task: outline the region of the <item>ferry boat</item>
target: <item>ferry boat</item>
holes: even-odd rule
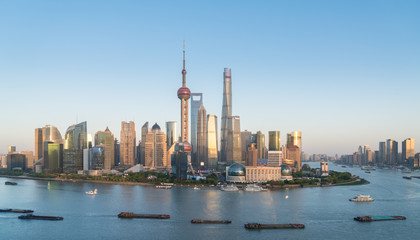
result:
[[[238,187],[233,185],[228,185],[226,186],[221,186],[221,190],[224,191],[239,191]]]
[[[267,189],[261,188],[263,187],[256,185],[258,184],[249,184],[245,187],[245,191],[253,192],[257,192],[264,191]]]
[[[22,215],[17,218],[22,219],[28,220],[28,219],[45,220],[63,220],[63,217],[49,216],[39,216],[31,214],[25,214],[27,215]]]
[[[349,201],[358,202],[371,202],[375,200],[369,196],[371,195],[366,195],[358,194],[358,196],[351,199],[349,199]]]
[[[88,195],[97,195],[97,189],[94,189],[94,191],[90,190],[87,192],[85,193]]]

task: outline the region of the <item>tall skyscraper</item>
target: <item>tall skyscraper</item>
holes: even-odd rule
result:
[[[192,152],[193,162],[195,159],[198,148],[197,143],[197,130],[198,112],[200,108],[203,103],[203,94],[201,93],[191,93],[191,138]]]
[[[147,122],[142,126],[141,131],[141,145],[140,150],[141,148],[140,159],[140,164],[145,165],[145,148],[146,136],[149,130],[149,122]]]
[[[250,143],[247,150],[246,157],[246,166],[257,166],[258,162],[258,150],[255,143]]]
[[[49,125],[47,125],[42,128],[36,128],[35,131],[35,161],[37,161],[43,157],[44,151],[44,142],[61,143],[62,145],[63,141],[62,136],[56,127]]]
[[[258,131],[256,135],[256,146],[258,150],[258,158],[261,159],[265,159],[265,135],[260,131]]]
[[[43,143],[42,132],[42,128],[36,128],[35,131],[35,161],[38,161],[41,157],[42,159],[43,153]]]
[[[415,153],[415,139],[413,138],[406,138],[402,143],[402,164],[408,164],[410,158],[414,159]]]
[[[269,131],[269,151],[281,151],[280,136],[280,131]]]
[[[301,135],[302,135],[300,131],[294,131],[291,133],[287,134],[287,150],[286,159],[295,161],[295,166],[294,166],[299,172],[301,169],[301,162],[302,142]]]
[[[229,129],[231,131],[233,130],[228,128],[229,124],[229,120],[228,118],[232,116],[232,90],[231,73],[231,69],[229,68],[225,68],[224,71],[224,77],[223,100],[222,112],[221,125],[221,154],[220,158],[222,162],[226,162],[227,160],[227,146],[228,144],[227,141]]]
[[[229,165],[235,163],[245,164],[245,163],[242,159],[241,133],[240,128],[240,117],[238,116],[231,116],[229,117],[228,118],[228,128],[227,143],[226,150],[227,162]]]
[[[378,164],[383,165],[386,161],[386,143],[384,142],[379,142],[379,147],[378,160]]]
[[[115,160],[114,165],[116,166],[120,165],[120,146],[119,142],[117,138],[115,138],[114,141],[114,162]]]
[[[133,166],[135,165],[136,147],[136,138],[135,123],[131,121],[128,123],[123,121],[121,125],[120,144],[120,164],[126,166]]]
[[[252,133],[249,131],[246,130],[241,132],[241,143],[242,159],[245,163],[246,162],[247,154],[248,147],[249,145],[252,141]]]
[[[386,163],[389,165],[394,165],[398,164],[398,142],[391,139],[387,139],[386,144]]]
[[[83,170],[83,149],[87,149],[87,121],[81,123],[70,126],[67,130],[65,135],[63,163],[63,173],[77,173],[77,170]]]
[[[188,122],[189,118],[188,109],[188,101],[191,95],[191,91],[190,90],[186,85],[186,74],[187,72],[185,68],[185,43],[184,41],[183,57],[183,61],[182,80],[182,87],[177,91],[177,95],[178,97],[181,101],[181,142],[188,142]]]
[[[44,163],[44,171],[47,172],[61,173],[63,170],[64,147],[62,143],[57,143],[46,141],[43,143],[44,147],[44,151],[43,155]]]
[[[196,147],[197,151],[195,155],[196,160],[195,163],[197,168],[207,168],[207,156],[208,158],[207,151],[207,126],[207,114],[203,104],[202,103],[198,111],[197,122],[197,142]]]
[[[215,169],[217,168],[218,158],[218,147],[217,120],[217,116],[212,114],[208,114],[207,117],[207,158],[208,162],[207,165],[208,169]]]
[[[102,145],[104,149],[104,158],[103,169],[106,170],[111,170],[112,165],[114,165],[115,161],[115,155],[114,136],[107,126],[106,131],[97,131],[95,135],[95,146],[97,146]]]
[[[302,133],[299,131],[294,131],[291,133],[287,134],[287,146],[291,146],[293,145],[298,146],[302,151]]]
[[[177,136],[177,131],[176,122],[174,121],[170,121],[166,122],[166,134],[167,150],[169,150],[172,146],[174,144],[178,141]]]
[[[158,168],[167,167],[167,151],[166,136],[157,123],[155,123],[152,128],[150,132],[146,135],[145,152],[145,166],[154,169]]]

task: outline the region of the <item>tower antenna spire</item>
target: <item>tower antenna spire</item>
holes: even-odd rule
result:
[[[182,83],[183,85],[181,86],[186,87],[186,76],[185,61],[185,38],[183,41],[183,63],[182,78]]]

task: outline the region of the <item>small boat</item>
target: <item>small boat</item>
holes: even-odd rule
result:
[[[404,220],[407,218],[403,216],[386,216],[380,217],[362,216],[357,216],[359,217],[355,217],[354,220],[362,222],[382,221],[393,220]]]
[[[239,191],[238,187],[233,185],[229,185],[225,186],[221,186],[221,191]]]
[[[372,173],[369,171],[365,171],[365,173]]]
[[[191,223],[196,224],[206,223],[213,224],[229,224],[233,221],[227,220],[204,220],[195,219],[191,220]]]
[[[63,217],[51,216],[39,216],[31,214],[25,214],[27,215],[22,215],[17,218],[22,219],[28,219],[45,220],[63,220]]]
[[[17,185],[17,183],[15,182],[6,181],[5,184],[6,185]]]
[[[172,189],[173,186],[171,185],[156,185],[155,188],[158,189]]]
[[[158,214],[137,214],[130,212],[122,212],[117,216],[120,218],[144,218],[161,219],[169,219],[170,217],[170,215]]]
[[[201,189],[195,186],[193,189],[194,190],[199,190]]]
[[[371,202],[375,200],[369,196],[371,195],[366,195],[358,194],[358,196],[351,199],[349,199],[349,201],[358,202]]]
[[[248,223],[243,226],[247,229],[256,229],[254,230],[262,229],[301,229],[305,228],[305,225],[303,224],[268,224],[252,223]]]
[[[33,210],[29,210],[15,209],[0,209],[0,212],[6,212],[21,213],[30,213],[34,212]]]
[[[90,190],[87,192],[86,193],[86,194],[91,195],[97,195],[97,189],[94,189],[94,191]]]
[[[343,168],[346,168],[346,166],[344,165],[340,166]]]
[[[411,180],[413,178],[410,176],[403,176],[404,180],[405,179]]]
[[[405,173],[410,173],[413,172],[409,169],[403,169],[402,172]]]

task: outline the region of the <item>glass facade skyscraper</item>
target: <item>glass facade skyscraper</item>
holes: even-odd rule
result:
[[[203,169],[203,168],[207,168],[207,126],[207,114],[203,104],[201,104],[201,105],[198,112],[197,121],[197,151],[195,155],[195,167]]]
[[[397,165],[398,163],[398,142],[391,139],[387,139],[386,144],[386,163],[390,165]]]
[[[166,137],[167,149],[169,150],[172,146],[174,143],[178,141],[177,136],[177,125],[175,121],[169,121],[167,122],[166,123]]]
[[[209,169],[215,169],[217,168],[218,158],[218,147],[217,120],[217,116],[212,114],[208,114],[207,117],[207,162],[208,160],[207,167]]]
[[[121,124],[120,145],[120,164],[126,166],[134,166],[135,164],[136,150],[136,138],[135,123],[131,121],[128,123],[123,121]]]
[[[229,117],[228,118],[228,129],[227,144],[226,149],[227,161],[228,165],[235,163],[245,164],[245,163],[242,159],[241,133],[240,128],[240,117],[238,116],[231,116]]]
[[[149,122],[145,122],[141,129],[141,142],[140,151],[141,149],[140,158],[140,164],[145,165],[145,146],[146,138],[149,128]]]
[[[258,131],[256,135],[256,144],[258,152],[258,158],[261,159],[266,159],[265,152],[265,135],[260,131]]]
[[[83,170],[83,149],[87,149],[87,121],[81,123],[70,126],[67,130],[65,136],[64,148],[63,165],[63,173],[77,173],[77,170]]]
[[[415,153],[415,142],[414,138],[406,138],[402,143],[402,164],[408,164],[409,162],[409,158],[414,159]]]
[[[269,131],[269,151],[281,151],[280,135],[280,131]]]
[[[220,155],[221,153],[220,159],[223,163],[227,161],[227,154],[228,136],[228,132],[233,130],[229,128],[229,120],[228,118],[232,116],[232,90],[231,73],[231,69],[229,68],[225,68],[224,71],[223,77],[224,79],[223,98],[222,114],[221,121],[221,150]]]
[[[191,138],[192,152],[193,162],[195,161],[197,150],[198,149],[197,142],[197,138],[198,138],[197,134],[197,130],[198,112],[200,108],[203,103],[203,94],[201,93],[191,93]]]
[[[114,140],[114,136],[111,132],[108,127],[107,127],[105,131],[100,131],[96,132],[95,137],[95,146],[102,145],[103,145],[104,149],[104,156],[105,156],[103,169],[106,170],[111,170],[111,168],[115,161],[115,151]]]
[[[61,173],[63,170],[64,147],[63,144],[59,143],[50,142],[46,141],[45,143],[44,141],[44,151],[43,155],[44,161],[44,171],[49,172],[57,173]]]

